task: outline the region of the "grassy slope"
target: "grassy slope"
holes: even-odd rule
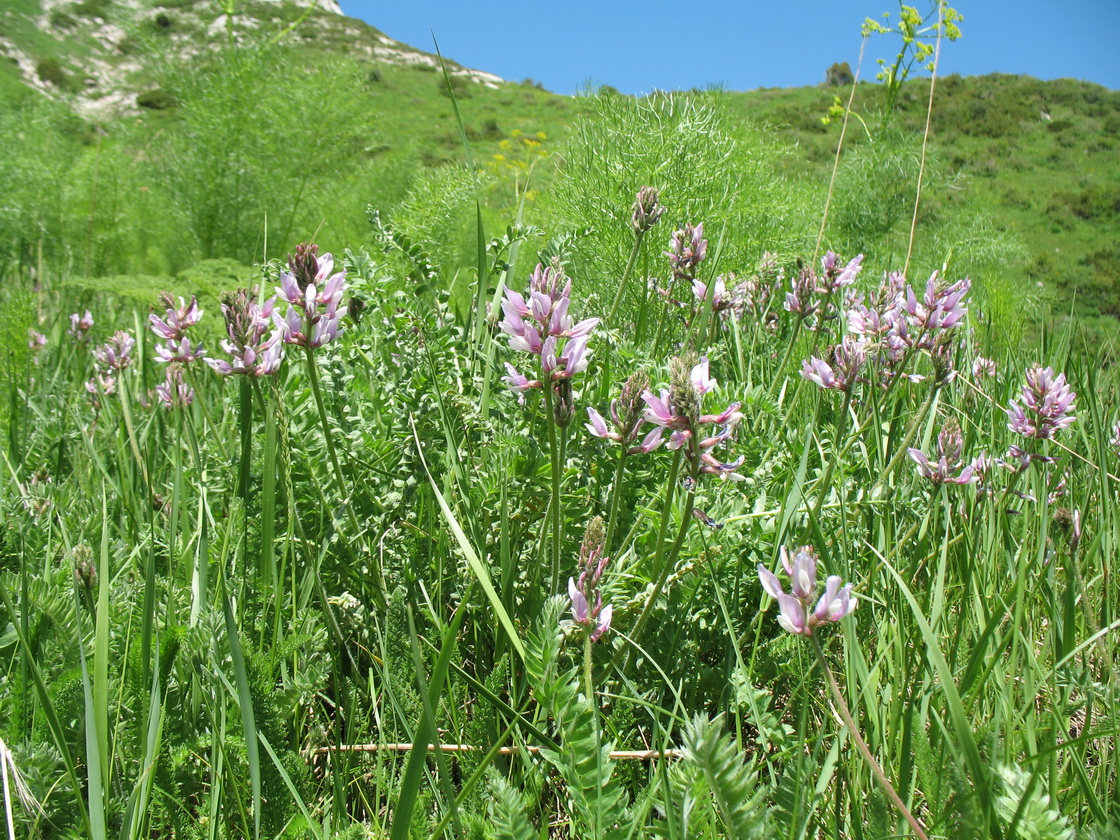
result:
[[[938,81],[932,129],[933,142],[957,179],[958,195],[971,199],[989,213],[997,225],[1019,235],[1030,255],[1022,281],[1047,283],[1076,305],[1082,315],[1120,316],[1120,159],[1120,92],[1073,80],[1043,81],[1021,76],[993,75],[973,78],[949,77]],[[824,87],[757,91],[729,95],[750,119],[767,122],[802,151],[787,159],[792,175],[826,181],[840,130],[837,123],[825,127],[821,121],[836,94],[846,95],[846,90]],[[925,118],[929,83],[915,79],[902,94],[899,117],[910,130],[921,131]],[[883,90],[876,85],[861,84],[852,107],[874,125]],[[853,147],[868,141],[866,132],[853,119],[846,142]]]
[[[943,161],[957,177],[956,194],[987,210],[997,226],[1018,234],[1030,253],[1021,281],[1046,283],[1085,315],[1120,316],[1120,161],[1120,92],[1070,80],[1044,82],[1025,77],[995,75],[975,78],[948,77],[939,81],[932,137]],[[35,26],[38,0],[13,0],[0,21],[0,33],[36,59],[56,59],[72,87],[83,80],[82,62],[94,53],[106,62],[139,61],[142,67],[127,80],[137,91],[153,89],[159,71],[145,56],[159,52],[159,45],[197,43],[218,13],[215,6],[198,0],[164,0],[148,12],[132,13],[109,0],[86,0],[55,11],[47,33]],[[381,35],[374,27],[352,19],[317,12],[290,39],[310,57],[355,55],[369,70],[368,98],[376,122],[364,154],[432,166],[463,159],[461,139],[441,74],[429,66],[401,66],[364,58]],[[557,151],[581,103],[525,85],[504,83],[496,89],[464,80],[454,85],[476,160],[507,184],[524,177],[524,169],[544,151]],[[789,175],[819,185],[826,184],[840,127],[823,125],[820,119],[841,89],[820,87],[729,93],[728,100],[746,119],[767,124],[799,151],[785,159]],[[265,32],[278,32],[303,13],[291,4],[245,3],[239,8]],[[900,99],[899,118],[909,130],[921,131],[929,87],[924,80],[911,80]],[[112,50],[81,36],[99,25],[98,15],[126,22],[127,37]],[[875,84],[861,84],[853,108],[874,126],[883,91]],[[12,64],[0,69],[0,98],[10,104],[26,94]],[[154,130],[175,117],[173,109],[141,113]],[[509,212],[510,194],[499,189],[493,196],[495,218]],[[855,122],[847,139],[851,149],[868,140]],[[536,183],[547,183],[548,165],[537,167]],[[543,146],[528,148],[524,138],[534,139],[543,131]]]

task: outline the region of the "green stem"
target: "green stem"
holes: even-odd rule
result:
[[[816,520],[819,515],[833,475],[837,462],[841,460],[843,453],[834,450],[833,456],[829,461],[825,474],[820,483],[817,501],[813,510],[812,518]],[[846,430],[848,414],[852,397],[851,387],[855,383],[849,383],[849,387],[846,391],[841,414],[838,423],[836,440],[838,444],[843,441]]]
[[[618,288],[617,292],[610,310],[606,319],[608,324],[613,325],[615,317],[623,297],[624,291],[627,285],[638,256],[645,231],[639,231],[635,233],[635,242]]]
[[[624,472],[624,467],[628,454],[628,445],[624,440],[620,448],[620,453],[612,487],[606,535],[604,543],[604,552],[609,556],[611,551],[613,534],[614,534]]]
[[[145,501],[145,507],[150,508],[151,501],[151,489],[146,466],[139,449],[124,380],[123,371],[118,384],[118,393],[122,409],[122,413],[131,450],[139,468],[143,479],[145,493],[149,496]]]
[[[328,454],[341,497],[347,500],[346,484],[338,461],[332,433],[322,397],[313,350],[310,346],[305,346],[308,374],[324,434]]]
[[[698,451],[693,461],[690,472],[691,486],[681,512],[681,519],[677,534],[669,554],[663,557],[664,537],[671,510],[673,491],[683,451],[679,449],[673,466],[662,512],[662,521],[659,529],[657,549],[654,560],[655,579],[654,586],[630,635],[633,640],[638,641],[641,633],[651,614],[654,606],[674,566],[689,526],[692,520],[691,513],[694,504],[700,464]],[[690,446],[699,447],[694,435],[690,440]]]
[[[543,389],[545,398],[546,414],[545,422],[548,429],[551,469],[551,501],[549,510],[551,522],[552,542],[550,549],[550,575],[549,594],[559,593],[560,567],[559,555],[560,551],[560,522],[561,488],[560,461],[554,410],[554,401],[550,377],[546,374],[542,377],[545,381]]]
[[[891,801],[900,812],[920,840],[929,840],[921,825],[911,813],[883,771],[860,734],[837,682],[829,666],[816,636],[809,636],[818,661],[826,677],[835,706],[859,751],[878,782]]]
[[[940,384],[933,384],[925,400],[912,420],[900,445],[896,447],[896,452],[876,483],[872,493],[873,496],[881,490],[885,483],[897,468],[902,459],[908,454],[907,450],[913,437],[929,409],[939,389]]]
[[[591,638],[592,632],[591,627],[586,627],[583,634],[584,644],[583,681],[585,694],[594,709],[597,709],[594,699],[592,676],[592,647],[593,643]]]
[[[237,493],[247,505],[251,475],[252,415],[252,396],[251,385],[246,376],[240,376],[239,381],[240,392],[239,411],[240,439],[240,452]]]
[[[803,317],[799,317],[795,324],[794,331],[788,342],[784,353],[779,365],[774,373],[771,388],[771,393],[776,394],[781,387],[782,377],[791,356],[794,350],[804,319]]]

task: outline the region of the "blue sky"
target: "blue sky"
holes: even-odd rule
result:
[[[553,92],[571,94],[588,85],[610,84],[626,93],[639,94],[655,89],[684,89],[719,84],[733,90],[818,84],[833,61],[848,61],[855,70],[860,48],[860,27],[865,17],[879,17],[888,9],[896,21],[898,7],[887,0],[769,0],[692,0],[688,2],[613,0],[339,0],[345,14],[361,18],[393,38],[431,52],[433,31],[443,54],[462,64],[516,81],[531,77]],[[961,0],[955,5],[964,16],[961,40],[943,44],[940,73],[974,75],[996,72],[1032,75],[1044,79],[1074,77],[1120,90],[1120,0]],[[877,58],[893,59],[899,40],[878,35],[868,41],[861,78],[874,78]],[[930,8],[927,0],[908,0],[922,12]]]

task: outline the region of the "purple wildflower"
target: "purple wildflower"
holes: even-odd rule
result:
[[[604,605],[599,583],[609,560],[604,554],[604,533],[603,520],[597,516],[588,526],[581,546],[578,578],[569,578],[568,590],[571,604],[572,622],[590,631],[591,642],[598,640],[610,627],[614,605]]]
[[[664,253],[669,259],[674,279],[680,279],[691,280],[695,278],[698,266],[706,258],[707,240],[703,238],[703,224],[696,225],[686,224],[684,228],[673,233],[670,242],[670,250]]]
[[[1022,390],[1023,406],[1012,399],[1006,412],[1009,418],[1008,429],[1029,438],[1049,439],[1058,431],[1071,425],[1077,419],[1073,414],[1076,393],[1070,389],[1063,374],[1054,375],[1053,368],[1034,366],[1026,372],[1027,383]]]
[[[973,377],[979,379],[985,376],[990,377],[995,377],[997,372],[997,367],[994,361],[983,356],[977,355],[974,360],[972,369]]]
[[[135,340],[127,331],[118,331],[109,341],[95,350],[95,356],[105,374],[111,376],[131,365],[132,361],[131,353],[135,345]]]
[[[82,316],[77,313],[70,314],[70,320],[71,326],[67,333],[77,340],[84,340],[94,324],[94,320],[88,308]]]
[[[671,388],[661,390],[659,395],[647,390],[641,397],[646,403],[645,420],[670,432],[667,449],[685,448],[686,457],[697,465],[699,473],[717,475],[722,479],[741,481],[746,478],[737,472],[745,459],[741,458],[733,462],[722,462],[709,451],[730,439],[738,422],[742,419],[739,403],[732,403],[718,415],[700,414],[703,395],[716,387],[716,381],[709,377],[708,360],[704,358],[691,368],[683,359],[674,359],[671,371]],[[721,427],[715,434],[703,434],[705,425],[714,425]]]
[[[727,280],[721,275],[711,284],[711,288],[703,282],[697,279],[692,280],[692,291],[698,302],[703,303],[709,300],[713,312],[719,312],[732,307],[735,301],[727,293]]]
[[[828,251],[822,260],[824,287],[818,291],[829,294],[852,284],[858,275],[862,267],[863,254],[859,254],[844,266],[840,267],[840,259],[833,251]]]
[[[158,337],[168,341],[177,341],[183,338],[187,329],[196,324],[200,321],[204,311],[198,309],[196,298],[193,295],[189,304],[185,303],[184,298],[179,297],[179,306],[175,307],[174,302],[170,295],[163,294],[160,299],[165,308],[165,316],[163,320],[153,313],[149,315],[152,330]]]
[[[962,439],[960,427],[955,419],[949,418],[938,437],[937,450],[938,456],[936,462],[932,462],[921,450],[911,448],[906,451],[916,463],[921,476],[936,484],[956,484],[961,485],[974,482],[975,463],[964,466],[956,476],[951,475],[961,465]]]
[[[765,592],[778,601],[780,609],[778,623],[788,632],[795,635],[812,636],[814,627],[827,622],[836,622],[848,615],[857,607],[858,599],[852,592],[852,584],[843,585],[840,576],[829,576],[826,581],[824,593],[813,607],[812,603],[817,591],[817,560],[814,550],[809,546],[800,547],[791,558],[784,545],[781,549],[782,565],[791,583],[790,595],[784,592],[776,575],[761,565],[757,566],[759,578]]]
[[[867,346],[862,339],[852,336],[846,336],[840,344],[831,348],[832,365],[814,356],[802,363],[801,376],[823,388],[848,391],[857,380],[857,376],[866,359]]]
[[[30,327],[28,335],[28,346],[30,350],[37,352],[46,346],[48,340],[46,336],[31,328]]]
[[[619,397],[611,401],[610,414],[611,424],[591,406],[587,408],[589,421],[585,426],[593,436],[628,446],[627,455],[646,454],[658,448],[663,442],[663,427],[655,426],[639,443],[635,444],[641,426],[645,419],[644,394],[649,384],[648,375],[640,371],[631,375],[623,386]]]
[[[805,268],[799,274],[797,278],[791,281],[791,291],[786,294],[784,306],[786,310],[796,315],[802,319],[808,318],[818,310],[819,302],[813,298],[816,288],[816,278],[810,268]]]
[[[537,380],[522,375],[511,365],[507,364],[509,376],[502,378],[522,397],[525,391],[543,387],[544,380],[559,384],[588,367],[587,347],[590,335],[599,323],[600,318],[588,318],[574,324],[570,312],[571,282],[557,261],[548,266],[538,264],[531,277],[528,296],[505,287],[501,305],[505,317],[499,324],[500,329],[508,335],[511,348],[537,357],[541,375]]]
[[[228,375],[239,374],[260,377],[276,373],[283,357],[282,331],[277,327],[268,332],[274,321],[276,298],[272,298],[259,306],[254,299],[256,292],[241,289],[236,292],[226,294],[222,307],[228,338],[220,342],[221,347],[231,358],[231,362],[207,357],[205,362],[219,374]]]
[[[186,407],[194,400],[194,390],[184,383],[181,368],[177,365],[169,365],[166,372],[165,382],[156,386],[155,390],[158,397],[167,409]]]
[[[296,255],[289,257],[290,272],[281,272],[280,286],[276,289],[278,296],[288,302],[289,308],[283,317],[276,311],[272,317],[281,333],[284,343],[318,349],[338,337],[341,317],[340,303],[347,288],[344,271],[334,272],[334,260],[330,253],[317,257],[317,246],[305,243],[297,247]]]

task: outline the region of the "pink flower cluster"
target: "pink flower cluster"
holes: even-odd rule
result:
[[[340,322],[340,304],[347,288],[344,272],[332,273],[334,268],[333,256],[329,253],[317,257],[317,246],[305,244],[298,247],[296,256],[289,259],[291,271],[281,273],[280,286],[276,290],[279,296],[290,304],[284,319],[274,315],[284,343],[314,348],[321,347],[338,337]]]
[[[900,273],[892,273],[876,296],[877,300],[871,307],[864,306],[858,299],[852,301],[846,313],[849,332],[880,343],[885,349],[888,361],[897,361],[911,348],[933,350],[946,341],[948,332],[957,326],[967,313],[964,300],[972,286],[968,277],[949,285],[939,284],[938,272],[934,272],[927,282],[921,299]]]
[[[88,308],[83,314],[73,313],[69,316],[71,325],[68,334],[77,340],[84,341],[87,337],[94,324],[94,320]]]
[[[800,375],[824,388],[848,391],[856,380],[860,368],[875,354],[881,363],[885,382],[903,373],[900,368],[912,350],[928,350],[941,376],[952,376],[949,354],[949,335],[968,312],[964,300],[971,286],[967,278],[947,286],[939,285],[936,271],[927,282],[923,295],[919,297],[901,274],[893,273],[872,297],[870,306],[864,304],[862,294],[848,293],[842,303],[849,334],[841,343],[830,348],[828,359],[813,357],[803,362]],[[861,255],[840,269],[836,257],[830,252],[825,259],[826,290],[836,291],[850,284],[858,272]],[[821,303],[808,297],[806,291],[812,281],[804,272],[787,297],[786,308],[804,318],[816,310]],[[923,376],[908,374],[910,381],[920,381]]]
[[[699,460],[699,473],[717,475],[722,479],[737,481],[746,480],[737,471],[744,461],[743,457],[729,463],[722,462],[712,454],[711,450],[729,439],[742,416],[739,402],[732,403],[719,414],[694,414],[685,400],[677,397],[674,389],[662,389],[659,396],[648,390],[642,396],[648,407],[643,418],[663,430],[668,429],[670,433],[667,449],[685,448],[686,457],[691,461]],[[687,402],[699,406],[703,396],[716,389],[718,382],[709,376],[709,360],[703,356],[690,372],[689,381],[692,391]],[[715,425],[721,427],[715,434],[705,435],[702,426]]]
[[[283,358],[282,329],[274,325],[276,297],[269,299],[259,306],[255,299],[256,293],[242,289],[226,296],[222,306],[228,338],[220,342],[221,348],[231,357],[231,361],[207,358],[206,363],[218,373],[224,375],[250,375],[258,378],[276,373]]]
[[[829,576],[826,581],[824,593],[813,607],[817,586],[817,558],[812,546],[802,546],[791,556],[784,545],[780,551],[782,566],[790,580],[791,590],[788,595],[784,592],[776,575],[760,564],[757,569],[762,586],[766,593],[777,600],[780,608],[778,623],[788,632],[795,635],[813,636],[813,628],[825,623],[839,621],[855,609],[859,599],[852,593],[852,583],[844,585],[840,576]]]
[[[586,539],[581,547],[580,570],[578,578],[569,578],[568,588],[573,623],[590,630],[591,642],[597,641],[610,627],[613,613],[613,605],[603,605],[602,593],[599,586],[600,580],[609,560],[603,553],[604,549],[601,544],[589,545]]]
[[[94,350],[94,354],[97,365],[95,376],[86,383],[86,390],[93,396],[95,403],[100,394],[109,394],[114,392],[118,374],[133,363],[132,352],[135,346],[135,338],[126,331],[118,331],[109,341]]]
[[[1006,412],[1009,418],[1008,429],[1029,438],[1046,439],[1053,437],[1054,433],[1071,425],[1076,419],[1073,413],[1076,394],[1069,387],[1063,374],[1055,374],[1052,368],[1035,366],[1026,371],[1026,384],[1022,391],[1023,406],[1012,399]]]
[[[937,449],[937,460],[932,462],[924,452],[915,448],[908,448],[908,454],[916,463],[920,475],[935,484],[952,484],[963,485],[979,479],[973,473],[983,474],[987,470],[988,458],[982,454],[976,461],[961,468],[957,475],[952,475],[961,465],[963,442],[960,426],[955,420],[949,419],[938,436]]]
[[[814,356],[802,362],[801,377],[815,383],[822,388],[849,391],[858,378],[858,374],[867,357],[867,343],[860,338],[849,335],[845,337],[841,343],[831,348],[831,364]]]
[[[588,362],[586,352],[589,336],[601,320],[597,317],[585,319],[573,325],[569,312],[571,283],[558,263],[548,266],[538,264],[530,279],[530,287],[527,297],[506,287],[501,304],[505,317],[499,324],[500,329],[510,336],[509,345],[512,349],[529,353],[537,358],[540,379],[529,379],[508,362],[505,366],[509,374],[502,378],[512,390],[523,396],[525,391],[543,387],[543,379],[552,382],[570,378],[586,369]]]
[[[684,228],[674,232],[670,240],[670,250],[664,253],[669,259],[674,279],[695,280],[697,267],[706,257],[708,241],[703,238],[703,224],[696,225],[686,224]]]
[[[179,297],[179,306],[175,307],[170,295],[164,295],[161,300],[165,305],[165,315],[163,319],[153,313],[149,315],[152,332],[166,343],[156,347],[156,361],[164,363],[177,362],[185,364],[203,357],[203,349],[201,344],[193,348],[185,332],[200,321],[204,312],[198,308],[196,299],[193,295],[189,304],[185,303],[183,298]]]

